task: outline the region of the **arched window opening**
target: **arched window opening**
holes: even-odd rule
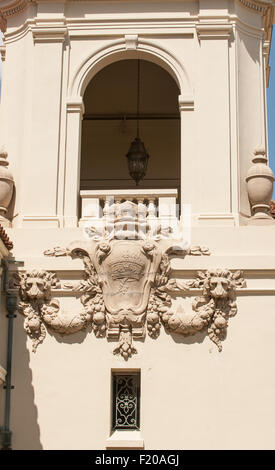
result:
[[[138,59],[128,59],[115,62],[107,66],[97,73],[86,88],[84,96],[85,113],[83,117],[81,155],[81,172],[80,187],[81,191],[126,190],[161,190],[176,189],[179,198],[180,192],[180,116],[178,104],[179,89],[177,84],[170,74],[160,66],[146,60],[140,60],[139,129],[141,138],[149,155],[149,160],[146,174],[137,187],[134,181],[129,174],[126,155],[137,132],[137,101],[138,79]]]

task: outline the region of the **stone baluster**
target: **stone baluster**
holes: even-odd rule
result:
[[[138,228],[139,238],[144,238],[146,235],[146,216],[147,208],[145,204],[144,203],[144,199],[143,197],[141,198],[137,198],[138,208]]]
[[[114,228],[114,208],[115,210],[114,198],[112,197],[107,196],[105,200],[105,204],[103,210],[103,222],[105,227],[105,231],[109,234],[113,232]]]
[[[107,197],[106,197],[104,206],[103,211],[103,216],[106,221],[107,219],[109,214],[110,202],[109,198]]]
[[[155,200],[154,198],[150,198],[149,200],[148,209],[148,218],[152,219],[152,220],[156,218],[156,211]]]
[[[116,218],[119,206],[119,202],[116,197],[114,200],[114,219]]]
[[[138,205],[138,218],[140,219],[144,219],[146,217],[146,213],[147,209],[145,203],[144,205],[144,200],[143,198],[139,198],[137,199]]]
[[[155,198],[149,198],[149,202],[147,212],[147,219],[150,229],[150,235],[152,236],[156,235],[157,231],[157,222],[156,211]]]
[[[114,198],[110,199],[109,198],[109,203],[108,216],[109,220],[114,221],[115,217],[116,209],[116,204],[114,200]]]

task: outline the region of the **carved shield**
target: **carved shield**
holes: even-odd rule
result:
[[[140,241],[134,241],[124,240],[111,242],[110,252],[103,259],[97,258],[95,262],[96,267],[102,287],[104,301],[107,310],[113,315],[115,315],[122,311],[126,311],[135,315],[139,315],[146,309],[150,293],[151,285],[154,280],[156,269],[158,265],[160,257],[156,246],[152,245],[149,249]]]

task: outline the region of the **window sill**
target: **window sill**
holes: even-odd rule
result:
[[[112,434],[106,441],[106,449],[144,449],[144,440],[142,439],[141,432],[136,430],[115,430]]]

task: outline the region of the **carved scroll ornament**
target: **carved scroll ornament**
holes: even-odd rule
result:
[[[245,287],[245,282],[240,271],[232,272],[226,269],[217,269],[198,273],[196,280],[182,281],[170,278],[170,263],[168,254],[178,247],[180,255],[209,255],[209,249],[196,246],[193,250],[178,241],[159,238],[137,237],[136,225],[131,218],[129,228],[129,215],[127,211],[115,221],[115,229],[120,228],[118,233],[123,232],[125,221],[125,238],[117,237],[114,229],[109,237],[103,234],[90,239],[72,243],[66,250],[57,247],[44,253],[48,256],[68,256],[82,258],[84,265],[84,279],[76,283],[68,283],[63,286],[79,294],[83,309],[77,314],[61,313],[58,299],[52,298],[52,291],[61,285],[55,274],[42,271],[27,272],[19,275],[20,310],[25,316],[25,329],[33,341],[33,351],[45,339],[46,327],[62,334],[70,334],[90,326],[97,337],[104,336],[117,342],[113,353],[119,354],[126,360],[137,352],[132,340],[145,338],[146,328],[150,337],[157,338],[163,325],[168,332],[186,335],[193,335],[202,330],[206,329],[210,339],[222,350],[222,341],[225,337],[229,318],[237,313],[236,298],[236,287]],[[187,313],[180,305],[176,307],[171,295],[175,293],[181,297],[191,293],[193,288],[202,290],[201,296],[194,298]]]

